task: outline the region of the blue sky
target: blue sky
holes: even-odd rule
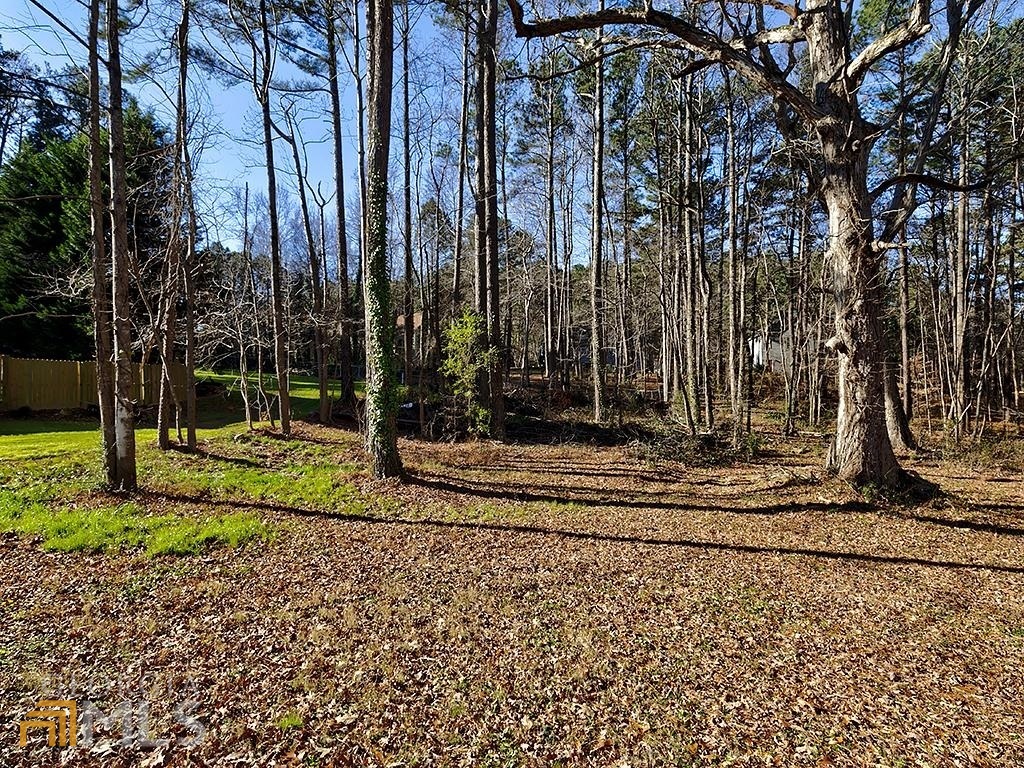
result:
[[[191,73],[194,84],[193,107],[202,113],[210,129],[207,146],[202,150],[198,177],[203,186],[206,206],[229,205],[235,196],[231,190],[249,183],[253,196],[266,191],[266,177],[259,112],[250,88],[243,84],[228,87],[195,67]],[[0,0],[0,38],[4,48],[23,52],[36,65],[58,69],[85,62],[85,52],[82,46],[27,0]],[[333,162],[329,138],[329,114],[314,107],[302,128],[306,142],[311,177],[326,190],[333,191]],[[143,55],[169,45],[172,19],[161,19],[155,10],[143,18],[143,23],[126,36],[122,44],[126,70]],[[356,96],[351,76],[342,78],[342,106],[345,137],[346,194],[350,201],[356,197]],[[154,83],[139,81],[127,86],[145,107],[152,109],[166,125],[173,126],[174,72],[169,72]],[[427,15],[414,19],[412,92],[416,93],[415,69],[418,52],[447,53],[437,45],[439,32]],[[47,9],[84,36],[86,29],[86,11],[76,0],[41,0]],[[287,146],[278,141],[275,163],[281,173],[279,184],[290,189],[294,184],[291,156]],[[284,78],[299,77],[300,71],[279,56],[276,74]],[[238,239],[233,231],[211,232],[211,237],[237,245]],[[401,130],[399,104],[395,104],[394,132]],[[207,217],[224,221],[226,230],[232,229],[230,215]],[[192,39],[195,44],[203,43],[201,31],[194,28]],[[400,85],[400,60],[396,62],[396,88]],[[450,92],[457,95],[457,85]]]
[[[211,172],[220,180],[230,180],[250,176],[249,168],[257,153],[226,146],[235,143],[229,138],[253,133],[253,120],[256,116],[251,93],[242,85],[225,90],[219,83],[198,72],[194,79],[209,103],[196,105],[213,117],[220,133],[226,134],[218,139],[217,151],[207,152],[203,159],[204,171]],[[81,64],[84,60],[84,52],[81,46],[26,0],[0,0],[0,34],[5,48],[22,51],[36,64],[59,69],[72,63]],[[128,85],[128,89],[147,107],[152,108],[165,124],[173,125],[173,108],[159,88],[139,82]],[[87,26],[84,10],[75,0],[44,0],[44,4],[70,26],[83,33]],[[126,64],[138,58],[139,53],[154,49],[153,39],[161,30],[144,28],[131,33],[123,43]]]

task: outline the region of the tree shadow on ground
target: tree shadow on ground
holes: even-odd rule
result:
[[[185,448],[177,446],[172,446],[172,450],[177,450],[184,453],[189,453],[193,455],[213,461],[228,463],[244,467],[262,469],[266,468],[266,464],[255,460],[243,457],[226,455],[210,451],[204,448],[199,448],[195,451],[189,451]]]
[[[705,504],[644,498],[663,494],[644,490],[638,491],[638,496],[614,496],[611,491],[601,493],[599,489],[585,488],[580,490],[593,492],[580,494],[566,493],[567,484],[530,484],[529,486],[451,478],[408,471],[407,480],[411,483],[435,490],[483,498],[513,501],[579,505],[589,507],[613,507],[686,511],[720,511],[759,515],[769,515],[805,511],[826,511],[869,512],[877,510],[875,506],[863,501],[830,502],[791,502],[751,507],[724,507],[718,503]],[[751,492],[739,490],[734,496],[749,496]],[[759,489],[764,492],[778,490],[769,488]]]
[[[995,523],[951,518],[945,518],[937,516],[917,513],[912,514],[897,512],[890,512],[887,516],[955,529],[1008,536],[1020,537],[1024,536],[1024,528],[1003,525]]]
[[[560,477],[575,481],[580,478],[606,479],[613,482],[628,480],[655,485],[666,485],[709,486],[731,488],[739,486],[756,486],[755,491],[776,491],[786,488],[803,488],[818,485],[820,480],[812,476],[804,477],[792,474],[781,483],[771,486],[758,485],[756,481],[741,477],[709,477],[686,468],[657,467],[648,469],[632,466],[621,466],[601,464],[586,464],[576,460],[561,467],[553,467],[548,463],[523,461],[517,458],[504,463],[473,464],[467,467],[472,470],[507,474],[521,472],[532,474]],[[651,492],[644,490],[644,495],[663,495],[664,492]],[[530,487],[545,487],[534,483],[530,483]],[[562,483],[557,488],[565,488]],[[772,466],[779,469],[784,467]]]
[[[698,539],[648,537],[563,529],[525,524],[462,521],[375,516],[368,514],[341,514],[262,501],[213,500],[184,494],[147,492],[143,496],[180,503],[249,508],[300,517],[334,521],[338,523],[362,523],[376,525],[406,526],[469,531],[488,531],[505,534],[546,536],[574,540],[657,547],[674,547],[706,551],[756,555],[780,555],[884,565],[913,566],[943,569],[985,571],[996,573],[1024,574],[1024,566],[953,561],[910,556],[900,556],[784,546],[766,546]],[[814,505],[803,505],[807,511],[815,511]],[[747,512],[727,509],[722,511]]]
[[[873,513],[886,517],[963,530],[1024,538],[1024,528],[958,518],[949,518],[901,508],[888,509],[865,501],[851,500],[840,502],[808,502],[796,501],[748,507],[725,506],[717,503],[704,504],[636,498],[616,498],[603,495],[576,495],[561,493],[540,493],[524,490],[520,487],[493,483],[487,484],[461,479],[457,482],[452,479],[409,473],[408,478],[412,483],[438,490],[485,498],[515,501],[579,505],[589,507],[607,507],[704,512],[721,512],[729,514],[768,516],[806,512],[857,513]],[[551,490],[564,486],[534,486],[530,487]],[[772,488],[758,488],[759,492],[778,491]],[[749,492],[740,491],[735,496],[748,496]],[[645,491],[642,496],[659,495]],[[1000,505],[981,505],[991,509]],[[1024,512],[1024,506],[1015,508]]]
[[[684,493],[678,488],[656,490],[650,487],[618,488],[611,484],[583,484],[576,472],[563,474],[564,482],[518,484],[513,479],[506,483],[487,482],[462,478],[455,480],[443,479],[406,472],[408,478],[421,485],[433,485],[436,489],[494,498],[505,498],[509,500],[580,504],[584,506],[613,506],[643,508],[702,509],[701,505],[675,501]],[[726,489],[708,493],[706,497],[721,500],[749,498],[754,494],[771,494],[776,497],[802,493],[806,488],[787,482],[775,485],[759,485],[750,481],[739,481],[728,483],[706,483],[697,480],[700,485],[707,484]],[[684,479],[662,480],[646,478],[644,483],[663,487],[690,483]],[[616,483],[622,477],[610,476],[610,483]],[[600,476],[585,476],[592,480]]]
[[[696,478],[691,471],[663,466],[647,467],[601,463],[587,463],[574,458],[573,463],[553,467],[549,461],[527,459],[519,457],[498,463],[473,464],[466,467],[476,470],[499,472],[526,472],[532,474],[578,477],[587,477],[617,479],[630,479],[649,483],[664,484],[682,482],[706,484],[717,484],[716,479]],[[732,484],[731,480],[720,484]]]
[[[0,435],[7,436],[42,434],[58,432],[84,432],[97,430],[99,425],[98,418],[84,413],[70,417],[53,412],[31,412],[27,415],[21,415],[8,413],[0,416]]]

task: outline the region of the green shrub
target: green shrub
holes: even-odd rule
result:
[[[491,413],[480,400],[479,382],[496,361],[497,351],[489,347],[486,340],[486,326],[484,317],[467,310],[461,317],[454,320],[444,332],[443,358],[440,370],[447,380],[454,400],[454,414],[456,422],[460,424],[471,434],[484,435],[489,433]]]

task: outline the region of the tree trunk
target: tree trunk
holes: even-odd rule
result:
[[[412,220],[411,157],[409,77],[409,37],[411,33],[410,22],[409,3],[405,2],[403,8],[402,59],[403,63],[403,168],[404,184],[403,191],[404,213],[404,258],[403,303],[404,335],[404,379],[407,386],[412,385],[411,372],[413,364],[414,330],[414,278]]]
[[[186,438],[187,449],[191,452],[196,451],[198,422],[196,391],[196,360],[197,356],[195,271],[198,266],[196,248],[198,227],[194,193],[193,174],[189,143],[186,134],[181,144],[182,195],[183,211],[187,217],[187,224],[184,255],[181,266],[186,305],[185,318],[185,333],[186,339],[185,362]],[[179,34],[179,55],[181,63],[181,83],[182,91],[180,112],[183,125],[188,124],[188,47],[191,4],[194,0],[182,0],[182,22]]]
[[[596,58],[593,115],[593,167],[591,279],[591,373],[593,392],[593,413],[595,422],[599,423],[604,420],[605,387],[603,357],[604,351],[604,341],[602,317],[603,311],[603,224],[604,182],[604,70],[601,40],[603,31],[600,27],[597,31],[598,40],[595,53]]]
[[[545,168],[546,174],[546,261],[545,284],[545,349],[544,353],[545,365],[545,376],[551,389],[556,386],[558,364],[557,366],[556,291],[557,240],[555,185],[555,122],[554,85],[548,82],[547,91],[547,139]],[[555,72],[553,62],[549,62],[549,77]]]
[[[473,301],[474,311],[483,321],[478,341],[479,349],[486,350],[489,345],[489,327],[487,310],[488,290],[487,197],[486,73],[485,61],[488,31],[487,32],[486,0],[476,0],[475,14],[475,44],[474,133],[475,145],[474,226],[474,266]],[[490,370],[480,371],[477,383],[478,402],[489,403]]]
[[[175,222],[172,226],[175,231],[168,248],[168,256],[165,272],[165,283],[163,287],[161,299],[163,318],[159,341],[160,347],[159,352],[161,371],[157,420],[158,445],[161,450],[168,450],[170,446],[170,427],[172,408],[177,403],[170,374],[174,356],[178,293],[178,283],[180,272],[180,239],[177,233],[179,222]],[[172,214],[180,219],[180,204],[176,200],[172,205]]]
[[[839,403],[836,434],[828,456],[828,468],[842,478],[858,486],[870,483],[893,485],[902,482],[903,474],[895,458],[885,421],[885,356],[880,324],[882,278],[879,253],[872,247],[871,214],[867,183],[868,140],[858,136],[860,147],[852,152],[844,133],[836,135],[826,128],[820,133],[825,156],[823,190],[829,217],[829,249],[826,259],[831,262],[835,308],[835,334],[825,345],[839,356]]]
[[[905,455],[917,450],[918,446],[909,427],[909,422],[897,384],[895,371],[887,367],[885,375],[885,404],[886,424],[888,436],[895,452]]]
[[[364,297],[366,328],[367,379],[366,392],[366,441],[373,475],[378,478],[400,476],[402,468],[397,446],[397,400],[394,347],[395,327],[387,262],[388,226],[388,176],[393,78],[393,9],[391,0],[369,0],[367,13],[368,59],[368,146],[366,232],[366,268],[364,276]]]
[[[94,332],[97,367],[97,388],[100,417],[104,469],[107,485],[114,487],[117,482],[117,451],[115,427],[115,405],[113,372],[111,366],[113,354],[113,340],[110,284],[108,280],[109,261],[106,243],[104,214],[105,204],[102,175],[103,147],[101,142],[99,56],[98,47],[101,7],[100,0],[90,0],[89,16],[89,169],[91,237],[93,264],[93,310]]]
[[[109,103],[108,125],[110,161],[113,316],[113,343],[115,398],[116,477],[114,487],[124,491],[133,491],[137,488],[136,450],[134,430],[134,403],[132,399],[134,374],[131,345],[131,308],[129,298],[130,267],[128,250],[127,189],[123,116],[122,75],[119,45],[119,4],[114,0],[107,0],[108,73]]]
[[[281,430],[285,436],[290,436],[290,425],[291,421],[289,388],[288,328],[284,310],[280,228],[277,207],[277,190],[270,106],[271,68],[272,59],[267,0],[260,0],[260,14],[262,29],[263,60],[262,83],[255,83],[256,95],[261,107],[268,186],[268,208],[270,239],[272,309],[275,360]]]
[[[692,185],[694,149],[692,141],[693,137],[692,101],[688,83],[679,82],[679,90],[682,109],[681,144],[683,151],[681,181],[680,209],[682,250],[681,254],[685,256],[683,273],[685,277],[683,302],[684,316],[683,320],[685,361],[685,383],[687,399],[687,413],[691,431],[696,434],[699,412],[697,333],[697,290],[698,276],[693,232],[692,199]]]
[[[742,374],[744,353],[742,349],[743,342],[740,315],[740,306],[744,289],[741,272],[737,257],[738,199],[736,161],[735,118],[730,75],[726,72],[725,81],[727,148],[722,162],[726,165],[724,176],[727,180],[725,194],[727,198],[728,222],[727,226],[728,288],[729,389],[733,424],[732,444],[735,449],[740,446],[743,428],[742,407]]]
[[[870,131],[860,113],[857,94],[834,81],[834,73],[847,65],[845,37],[848,25],[840,7],[820,0],[814,3],[815,19],[807,28],[808,56],[813,79],[816,107],[828,117],[815,123],[823,161],[821,190],[828,216],[828,250],[825,261],[831,263],[835,311],[835,334],[826,345],[839,356],[839,402],[836,432],[827,460],[827,467],[841,478],[857,486],[869,484],[896,485],[905,481],[889,440],[885,417],[885,350],[880,325],[883,281],[880,252],[874,247],[873,220],[868,185],[868,160],[871,143]]]
[[[459,148],[459,159],[456,210],[454,252],[453,258],[452,299],[453,318],[457,318],[461,315],[462,294],[461,290],[465,210],[465,175],[468,164],[468,132],[470,87],[469,83],[470,63],[470,0],[466,0],[464,7],[464,20],[462,62],[462,98],[460,119]]]
[[[185,146],[188,128],[187,112],[188,40],[190,16],[189,0],[182,0],[180,21],[176,33],[175,45],[179,63],[177,90],[175,142],[175,154],[172,173],[173,188],[170,209],[171,220],[167,262],[165,272],[167,281],[162,295],[163,311],[163,324],[160,341],[161,347],[160,354],[162,371],[158,410],[158,446],[165,451],[170,447],[169,430],[172,404],[178,412],[180,408],[174,389],[171,374],[174,354],[181,269],[182,223],[187,220],[186,202],[183,195]]]
[[[484,4],[481,59],[482,91],[482,140],[481,147],[484,161],[483,188],[477,192],[484,197],[484,255],[483,264],[486,293],[487,342],[491,357],[487,389],[491,423],[491,436],[503,440],[505,418],[500,301],[500,282],[497,163],[497,54],[498,0],[483,0]]]
[[[191,189],[191,172],[186,170],[187,186],[187,195],[190,202],[189,228],[183,272],[186,303],[186,351],[185,355],[187,446],[193,453],[197,448],[197,435],[198,421],[196,391],[196,363],[197,351],[195,311],[196,301],[195,281],[196,257],[197,221]]]
[[[364,274],[368,250],[366,229],[367,225],[368,191],[366,156],[366,139],[365,130],[366,112],[363,91],[363,76],[361,70],[361,41],[359,21],[359,0],[353,0],[353,67],[352,72],[356,88],[358,173],[360,189],[360,244],[358,276]]]
[[[968,273],[970,238],[969,216],[970,212],[968,193],[962,191],[957,193],[956,220],[957,227],[953,269],[953,361],[955,378],[952,392],[950,418],[952,422],[954,439],[959,440],[963,435],[966,427],[964,423],[969,406],[967,391],[969,386],[967,369],[971,360],[967,343],[968,305]],[[968,127],[966,119],[963,123],[964,137],[960,156],[959,185],[966,186],[969,158],[969,144]]]
[[[333,138],[334,177],[336,186],[335,202],[336,206],[337,246],[339,341],[338,359],[340,382],[339,401],[346,407],[354,407],[355,398],[352,371],[352,311],[349,290],[348,240],[346,222],[346,204],[342,123],[341,115],[337,31],[335,15],[335,2],[331,0],[328,4],[326,38],[329,74],[329,84]]]

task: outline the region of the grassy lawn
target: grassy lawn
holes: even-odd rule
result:
[[[109,502],[96,492],[102,484],[99,432],[93,419],[52,420],[42,419],[0,419],[0,530],[38,539],[44,549],[75,551],[140,550],[151,556],[170,554],[193,554],[214,546],[237,547],[251,541],[267,541],[273,532],[252,513],[209,514],[198,517],[153,511],[144,502]],[[204,447],[197,456],[176,452],[168,454],[155,448],[156,430],[144,428],[136,432],[140,476],[147,492],[179,498],[242,499],[283,504],[326,503],[364,511],[353,486],[338,479],[356,468],[333,466],[324,451],[312,445],[296,445],[283,452],[284,462],[271,468],[251,459],[219,455],[218,450],[242,439],[254,446],[274,447],[278,440],[246,431],[236,375],[205,373],[201,379],[223,385],[224,394],[203,398],[199,434]],[[315,379],[294,377],[292,394],[293,411],[302,414],[317,408],[318,388]]]
[[[1008,463],[955,463],[922,456],[910,464],[947,493],[924,507],[874,507],[819,473],[817,444],[778,442],[771,457],[716,467],[690,466],[636,447],[401,442],[407,481],[381,484],[368,477],[358,434],[297,421],[293,440],[243,426],[233,397],[205,397],[199,453],[159,452],[153,430],[138,431],[141,492],[128,499],[101,492],[96,428],[81,421],[0,420],[0,703],[9,728],[0,749],[1,765],[574,766],[872,765],[877,766],[1022,765],[1024,761],[1024,493]],[[15,722],[43,697],[71,697],[94,718],[74,750],[19,749]],[[144,704],[151,745],[124,725],[124,712],[138,714]],[[297,413],[315,408],[315,383],[296,381]]]

